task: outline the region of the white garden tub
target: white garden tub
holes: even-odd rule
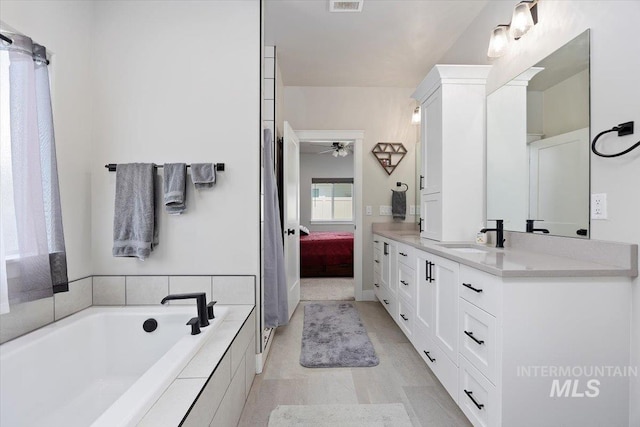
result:
[[[215,330],[227,313],[225,307],[216,307],[216,318],[198,335],[190,335],[191,328],[185,323],[196,314],[196,306],[172,306],[126,307],[92,307],[0,346],[0,425],[4,427],[22,426],[107,427],[131,426],[136,425]],[[150,318],[156,319],[158,328],[150,333],[143,331],[143,322]]]

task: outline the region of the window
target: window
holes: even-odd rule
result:
[[[312,178],[311,201],[312,205],[311,210],[311,220],[319,222],[325,221],[348,222],[353,221],[353,178]]]

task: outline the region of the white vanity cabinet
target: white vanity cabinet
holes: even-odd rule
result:
[[[469,240],[474,236],[483,219],[483,169],[485,126],[485,82],[491,66],[453,65],[436,65],[420,84],[412,96],[421,106],[421,142],[422,152],[420,213],[421,217],[421,237],[437,240]]]
[[[383,256],[381,271],[390,271],[389,281],[397,286],[395,295],[386,285],[376,289],[376,294],[423,359],[475,427],[564,425],[597,426],[604,425],[625,426],[627,410],[619,405],[629,401],[629,377],[601,376],[589,384],[590,376],[553,375],[553,370],[578,367],[582,370],[605,366],[629,367],[629,352],[631,277],[579,272],[577,277],[570,277],[570,271],[562,269],[530,272],[531,268],[543,269],[550,264],[571,265],[571,260],[562,261],[551,257],[540,260],[541,255],[533,253],[517,272],[509,271],[497,276],[446,257],[447,253],[428,245],[419,247],[383,237],[375,239],[387,243],[387,254]],[[501,252],[495,257],[506,264],[512,255],[515,261],[524,254],[509,255]],[[531,267],[529,260],[539,259],[541,267]],[[384,269],[385,260],[392,252],[395,256]]]

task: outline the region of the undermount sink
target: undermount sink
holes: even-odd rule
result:
[[[488,250],[479,246],[473,244],[461,243],[453,243],[449,244],[442,244],[438,245],[456,252],[472,254],[481,254],[488,253]]]

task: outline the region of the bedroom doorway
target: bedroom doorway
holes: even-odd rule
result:
[[[362,225],[362,152],[364,132],[348,130],[305,130],[296,132],[301,146],[300,185],[301,226],[309,228],[310,236],[301,236],[301,296],[303,300],[370,300],[362,289],[362,244],[363,240]]]

